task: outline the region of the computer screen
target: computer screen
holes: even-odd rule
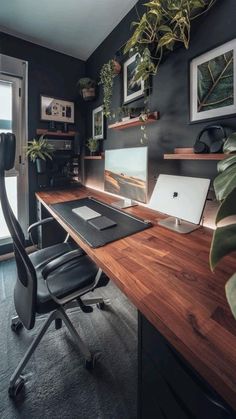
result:
[[[148,151],[148,147],[135,147],[133,148],[128,148],[109,150],[105,150],[105,164],[104,187],[105,191],[133,200],[145,203],[147,199],[147,193],[148,173],[147,169]]]
[[[191,177],[167,175],[160,174],[159,176],[149,203],[147,207],[168,215],[177,219],[186,221],[190,223],[196,224],[200,223],[207,195],[209,189],[210,181],[209,179]],[[163,226],[163,221],[161,223]]]

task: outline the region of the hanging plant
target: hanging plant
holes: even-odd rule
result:
[[[216,197],[221,203],[216,218],[216,225],[221,221],[232,215],[236,216],[236,154],[226,159],[219,162],[217,166],[219,174],[214,181],[214,186]],[[236,223],[231,223],[222,227],[217,227],[214,233],[211,246],[210,257],[210,265],[212,270],[214,270],[216,266],[222,258],[234,251],[236,251]],[[232,312],[236,319],[236,273],[234,273],[226,284],[226,296]],[[236,152],[236,133],[232,133],[225,142],[223,149],[224,153]]]
[[[113,87],[113,80],[115,76],[116,75],[120,73],[121,67],[119,63],[117,61],[113,60],[109,60],[107,64],[106,62],[102,67],[100,74],[100,80],[99,84],[103,84],[103,107],[104,115],[108,118],[111,114],[111,103]]]
[[[217,0],[153,0],[145,4],[147,10],[143,15],[138,22],[131,23],[135,28],[133,35],[127,42],[124,51],[125,53],[139,52],[140,56],[137,64],[135,80],[141,79],[147,80],[149,76],[157,73],[159,65],[165,51],[172,51],[176,43],[182,43],[188,50],[190,39],[191,22],[198,17],[209,10]]]
[[[95,92],[96,82],[93,80],[89,78],[85,77],[78,80],[77,86],[79,87],[79,91],[81,95],[85,101],[90,101],[94,99],[95,97]]]

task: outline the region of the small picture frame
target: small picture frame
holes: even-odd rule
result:
[[[64,100],[47,96],[41,95],[40,98],[40,104],[41,120],[50,121],[69,123],[74,123],[74,102]]]
[[[93,138],[98,140],[100,139],[104,139],[104,115],[103,106],[99,106],[92,111],[92,136]]]
[[[126,104],[140,98],[145,95],[144,94],[145,84],[143,80],[141,80],[137,82],[134,81],[135,71],[137,64],[136,60],[139,53],[135,54],[126,61],[124,62],[123,69],[123,96],[124,100],[123,103]]]
[[[194,122],[216,118],[225,117],[231,115],[236,114],[236,38],[226,43],[193,59],[190,63],[190,121]]]

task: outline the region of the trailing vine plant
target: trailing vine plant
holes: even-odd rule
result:
[[[127,42],[124,49],[124,53],[132,53],[139,52],[140,56],[137,65],[135,79],[137,82],[141,78],[145,81],[151,75],[156,75],[165,51],[172,51],[176,43],[182,43],[188,50],[190,39],[191,22],[209,10],[214,5],[217,0],[153,0],[145,4],[147,10],[137,22],[133,22],[132,25],[135,29],[133,34]]]
[[[103,85],[103,91],[104,95],[103,100],[103,106],[104,116],[109,117],[111,113],[111,108],[110,110],[111,102],[113,85],[114,71],[114,64],[113,60],[109,60],[108,62],[104,64],[101,70],[100,75],[100,83],[98,83]]]
[[[113,87],[113,80],[116,75],[119,74],[121,67],[119,63],[113,59],[112,59],[105,63],[102,67],[102,68],[100,72],[100,80],[99,84],[103,84],[103,108],[104,114],[107,118],[111,116],[111,103]]]
[[[148,138],[147,132],[146,129],[146,122],[148,118],[148,113],[149,115],[150,111],[148,104],[148,91],[147,86],[144,87],[146,87],[144,91],[144,108],[139,117],[139,119],[142,123],[141,127],[140,128],[141,134],[140,141],[143,145],[147,144]]]

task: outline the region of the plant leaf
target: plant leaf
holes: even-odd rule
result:
[[[224,172],[219,174],[215,179],[213,185],[214,183],[214,186],[216,197],[218,201],[221,201],[226,198],[226,197],[236,186],[236,166],[234,163],[233,165],[227,168]]]
[[[154,1],[156,0],[149,2],[148,3],[144,3],[144,6],[151,8],[159,8],[160,6],[160,1],[158,0]]]
[[[236,133],[234,132],[228,137],[224,144],[223,149],[224,153],[229,153],[236,152]]]
[[[37,157],[41,158],[42,160],[46,160],[45,156],[44,155],[41,151],[38,151],[38,153]]]
[[[169,32],[167,33],[160,38],[158,45],[159,48],[173,42],[175,40],[174,36],[172,32]]]
[[[232,156],[224,160],[219,161],[217,165],[217,170],[219,173],[223,172],[228,168],[234,164],[236,164],[236,156]]]
[[[159,26],[158,30],[161,32],[172,32],[172,30],[169,26],[165,25],[160,25],[162,26]]]
[[[227,282],[225,286],[226,297],[232,313],[235,319],[236,317],[236,272]]]
[[[232,215],[236,215],[236,187],[224,200],[220,206],[217,213],[216,218],[216,224],[220,222],[223,219]]]
[[[226,226],[217,228],[214,233],[213,238],[211,245],[210,256],[210,264],[211,270],[215,270],[214,269],[220,260],[225,256],[234,251],[235,251],[236,247],[236,224],[231,224]]]

